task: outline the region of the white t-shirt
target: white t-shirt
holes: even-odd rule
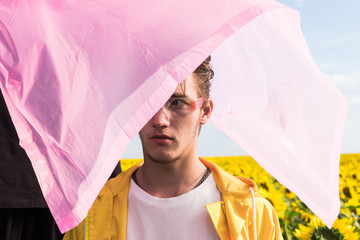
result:
[[[127,240],[142,240],[146,239],[151,240],[179,240],[202,239],[210,240],[219,238],[208,213],[205,207],[206,204],[216,202],[221,200],[221,195],[215,183],[211,173],[202,184],[189,192],[173,198],[160,198],[154,197],[143,190],[131,179],[128,201]]]

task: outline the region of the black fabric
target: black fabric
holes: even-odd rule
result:
[[[48,208],[43,196],[35,174],[30,161],[25,152],[20,146],[18,137],[10,116],[1,91],[0,92],[0,240],[26,240],[41,239],[49,240],[62,239],[62,235],[59,230]],[[110,178],[118,175],[121,171],[121,166],[119,162]]]
[[[20,146],[18,137],[5,103],[2,93],[0,92],[0,208],[47,208],[47,205],[45,201],[30,161],[27,156],[25,151]],[[110,178],[114,177],[121,172],[121,166],[119,161]]]
[[[63,234],[59,230],[48,208],[15,208],[1,209],[0,207],[0,239],[3,240],[59,240],[63,238]]]
[[[2,95],[0,91],[0,208],[45,208],[47,207],[30,161],[25,152],[19,145],[19,140]]]

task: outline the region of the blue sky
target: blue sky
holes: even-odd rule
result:
[[[345,96],[349,105],[349,109],[344,132],[342,150],[343,153],[360,153],[360,16],[359,12],[360,8],[360,0],[337,1],[313,0],[280,0],[280,2],[299,11],[301,16],[301,26],[303,33],[313,57],[319,67],[339,89]],[[201,131],[198,147],[198,154],[201,156],[227,156],[248,155],[244,150],[209,122]],[[139,138],[137,135],[121,158],[142,158],[142,152]]]

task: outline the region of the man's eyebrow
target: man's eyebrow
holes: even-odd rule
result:
[[[185,94],[181,93],[173,93],[171,97],[187,97]]]

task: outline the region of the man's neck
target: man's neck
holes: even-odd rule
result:
[[[146,192],[153,196],[161,198],[166,198],[175,197],[190,191],[196,186],[206,172],[206,167],[201,162],[197,156],[186,159],[181,159],[168,163],[160,163],[145,159],[143,166],[134,174],[136,174],[137,184]]]

